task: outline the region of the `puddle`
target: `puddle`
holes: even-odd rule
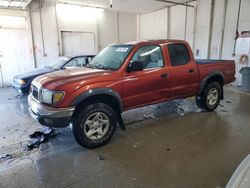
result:
[[[136,109],[128,110],[130,111],[125,112],[122,114],[125,125],[129,125],[140,122],[145,120],[150,119],[156,120],[162,117],[169,116],[182,116],[188,113],[195,112],[199,112],[202,110],[199,110],[195,103],[196,102],[191,101],[191,99],[179,99],[177,100],[169,101],[169,102],[152,105]]]

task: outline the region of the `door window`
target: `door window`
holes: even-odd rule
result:
[[[137,61],[143,64],[143,69],[147,69],[152,68],[162,67],[164,66],[161,49],[160,46],[154,45],[150,46],[146,46],[142,47],[139,49],[137,51],[134,55],[132,59],[132,61]]]
[[[86,65],[86,61],[85,57],[79,57],[75,58],[71,60],[64,66],[65,68],[70,67],[82,67]]]
[[[170,61],[172,66],[179,66],[184,65],[189,63],[190,59],[189,52],[186,46],[187,45],[181,44],[168,44],[168,49],[170,57]]]

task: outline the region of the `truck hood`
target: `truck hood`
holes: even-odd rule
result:
[[[49,73],[38,77],[33,81],[36,86],[36,84],[42,86],[43,88],[52,89],[52,90],[57,87],[62,85],[70,83],[74,83],[78,82],[83,84],[83,82],[86,82],[92,78],[100,77],[109,75],[111,72],[112,71],[98,69],[86,68],[71,68],[63,70],[62,70]]]

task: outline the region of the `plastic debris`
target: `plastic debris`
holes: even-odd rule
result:
[[[227,112],[227,110],[220,110],[223,112]]]
[[[132,182],[136,183],[137,179],[138,178],[134,178],[133,177]]]
[[[97,156],[97,159],[100,160],[104,160],[105,158],[105,156],[101,155]]]
[[[9,154],[4,154],[4,155],[0,157],[1,160],[9,160],[13,158],[13,155]]]
[[[53,131],[55,130],[48,127],[47,127],[45,128],[40,131],[36,131],[32,134],[28,136],[31,138],[31,139],[29,143],[28,143],[26,148],[25,149],[29,151],[30,150],[35,149],[33,148],[38,148],[41,144],[47,142],[49,139],[54,138],[58,135]]]
[[[156,117],[152,114],[145,114],[144,117],[146,119],[151,119],[156,120]]]
[[[133,144],[134,149],[135,148],[136,148],[140,146],[140,143],[136,142]]]

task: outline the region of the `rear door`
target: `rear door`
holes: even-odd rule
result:
[[[144,46],[139,48],[134,54],[131,61],[137,61],[143,64],[143,71],[126,72],[123,78],[123,88],[124,107],[127,108],[143,105],[163,100],[168,97],[169,92],[168,77],[168,73],[167,68],[165,65],[162,50],[160,46],[156,45],[150,45]]]
[[[173,43],[171,44],[167,44],[167,47],[170,64],[169,68],[170,80],[170,98],[176,98],[192,96],[192,95],[196,94],[198,87],[198,69],[196,64],[193,58],[190,56],[191,50],[186,44],[182,43]]]

